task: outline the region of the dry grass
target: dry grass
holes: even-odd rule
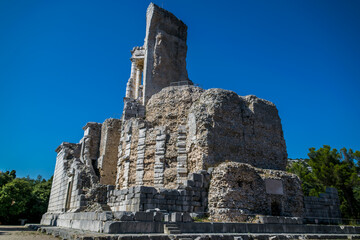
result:
[[[0,240],[51,240],[59,240],[59,238],[54,237],[50,235],[43,234],[33,230],[27,228],[23,226],[18,226],[0,225]]]

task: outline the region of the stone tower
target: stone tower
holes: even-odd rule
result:
[[[152,3],[147,8],[146,19],[146,35],[143,47],[134,47],[131,53],[131,74],[126,86],[126,95],[124,101],[124,117],[143,116],[143,108],[151,97],[165,87],[173,85],[188,85],[192,84],[188,77],[186,66],[186,59],[187,47],[186,43],[187,33],[187,26],[179,19],[169,12]]]

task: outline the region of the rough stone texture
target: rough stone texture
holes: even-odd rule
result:
[[[83,127],[84,133],[84,137],[81,139],[80,144],[82,144],[81,152],[81,156],[80,157],[82,162],[89,166],[97,166],[97,162],[99,155],[100,142],[101,134],[101,123],[89,122]]]
[[[145,107],[140,103],[136,100],[132,99],[125,99],[124,104],[123,115],[123,119],[125,120],[136,117],[142,118],[145,114]]]
[[[170,86],[170,82],[177,82],[184,81],[188,83],[192,83],[188,78],[186,67],[186,59],[187,47],[186,43],[187,33],[187,26],[180,20],[171,13],[151,3],[147,9],[146,20],[146,34],[144,46],[145,48],[144,73],[144,104],[148,101],[152,95],[160,91],[162,88]]]
[[[145,148],[144,168],[144,172],[143,181],[144,186],[154,186],[154,167],[155,163],[154,158],[155,160],[156,144],[156,133],[157,131],[153,128],[149,128],[146,133]]]
[[[169,87],[165,88],[151,98],[146,107],[146,120],[151,123],[152,126],[162,126],[166,128],[167,137],[166,140],[166,146],[164,163],[165,167],[164,174],[164,186],[168,188],[175,188],[177,185],[177,168],[178,146],[177,144],[178,140],[178,131],[179,127],[186,124],[190,107],[199,97],[204,90],[200,88],[191,86],[182,86],[178,87]],[[196,171],[188,171],[192,173]]]
[[[147,126],[146,132],[144,160],[144,169],[143,181],[146,185],[170,188],[175,188],[182,182],[178,180],[180,171],[191,173],[209,168],[227,160],[248,163],[257,167],[284,170],[286,163],[287,153],[279,116],[275,106],[270,102],[251,96],[242,97],[233,92],[219,89],[204,90],[193,86],[181,86],[179,87],[168,87],[153,95],[146,107],[145,122]],[[131,140],[127,137],[122,138],[120,144],[124,150],[119,152],[120,159],[125,159],[128,152],[125,151],[126,145],[123,141],[130,141],[129,174],[124,172],[124,167],[118,178],[118,186],[122,187],[133,186],[136,180],[131,178],[135,176],[136,164],[138,157],[138,118],[126,119],[124,125],[131,125]],[[127,186],[120,184],[126,176],[130,176]],[[160,127],[165,135],[156,135]],[[179,128],[183,129],[182,134],[179,141]],[[125,163],[119,163],[122,167]],[[162,149],[159,153],[157,149]]]
[[[100,152],[100,156],[98,160],[98,167],[100,174],[100,183],[103,184],[114,185],[116,180],[116,169],[118,157],[118,147],[120,140],[120,135],[121,121],[118,119],[108,118],[110,119],[106,119],[102,125],[101,133]]]
[[[119,149],[118,175],[116,183],[119,188],[124,188],[136,185],[135,177],[136,165],[138,158],[138,135],[140,130],[139,126],[140,122],[147,126],[145,133],[144,158],[144,168],[143,183],[148,186],[154,186],[170,188],[176,188],[178,184],[177,182],[178,170],[178,158],[181,154],[186,159],[186,152],[179,153],[179,135],[178,131],[180,126],[186,126],[188,112],[193,102],[196,101],[204,90],[200,88],[192,86],[179,86],[175,87],[168,87],[153,96],[149,101],[146,108],[146,116],[144,120],[137,118],[131,118],[127,120],[123,120]],[[129,168],[129,172],[125,171],[126,162],[128,162]],[[127,184],[124,184],[125,177]]]
[[[209,210],[210,218],[215,221],[241,221],[248,220],[248,216],[256,214],[266,215],[303,217],[303,196],[301,190],[300,182],[299,178],[295,175],[281,171],[255,168],[247,164],[232,162],[222,163],[213,170],[209,191]],[[280,181],[283,194],[274,194],[268,193],[269,187],[265,185],[267,180]]]
[[[196,170],[203,169],[216,165],[226,160],[229,161],[248,163],[256,167],[274,169],[285,170],[287,158],[286,146],[282,130],[281,121],[278,115],[278,111],[273,103],[256,97],[252,95],[244,97],[238,96],[235,92],[219,89],[209,89],[203,93],[199,99],[191,107],[188,119],[189,133],[189,162]]]

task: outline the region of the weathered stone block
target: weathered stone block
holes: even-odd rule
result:
[[[153,213],[149,212],[151,213],[145,212],[135,212],[135,221],[152,221],[153,219]],[[153,206],[152,208],[154,208]]]
[[[160,212],[154,212],[153,215],[153,220],[156,222],[160,222],[164,221],[164,214]]]
[[[121,211],[123,212],[114,212],[113,215],[114,213],[114,217],[116,220],[123,221],[134,221],[134,214],[131,212],[127,212]]]
[[[181,222],[182,220],[182,213],[178,212],[174,212],[172,213],[171,214],[171,222]]]

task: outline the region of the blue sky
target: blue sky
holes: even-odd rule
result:
[[[172,12],[188,25],[188,48],[187,67],[190,79],[204,88],[222,88],[234,91],[240,95],[252,94],[273,102],[277,105],[282,122],[289,158],[305,158],[310,147],[318,148],[326,144],[338,149],[344,147],[360,150],[359,104],[360,100],[360,1],[305,0],[291,1],[266,0],[224,1],[163,0],[154,2]],[[145,12],[150,1],[96,1],[0,0],[0,171],[16,169],[19,177],[30,175],[34,178],[39,174],[46,178],[51,176],[55,167],[56,147],[63,141],[78,142],[83,134],[82,127],[89,121],[101,122],[110,117],[121,117],[125,87],[130,73],[130,50],[135,46],[142,46],[145,35]]]

